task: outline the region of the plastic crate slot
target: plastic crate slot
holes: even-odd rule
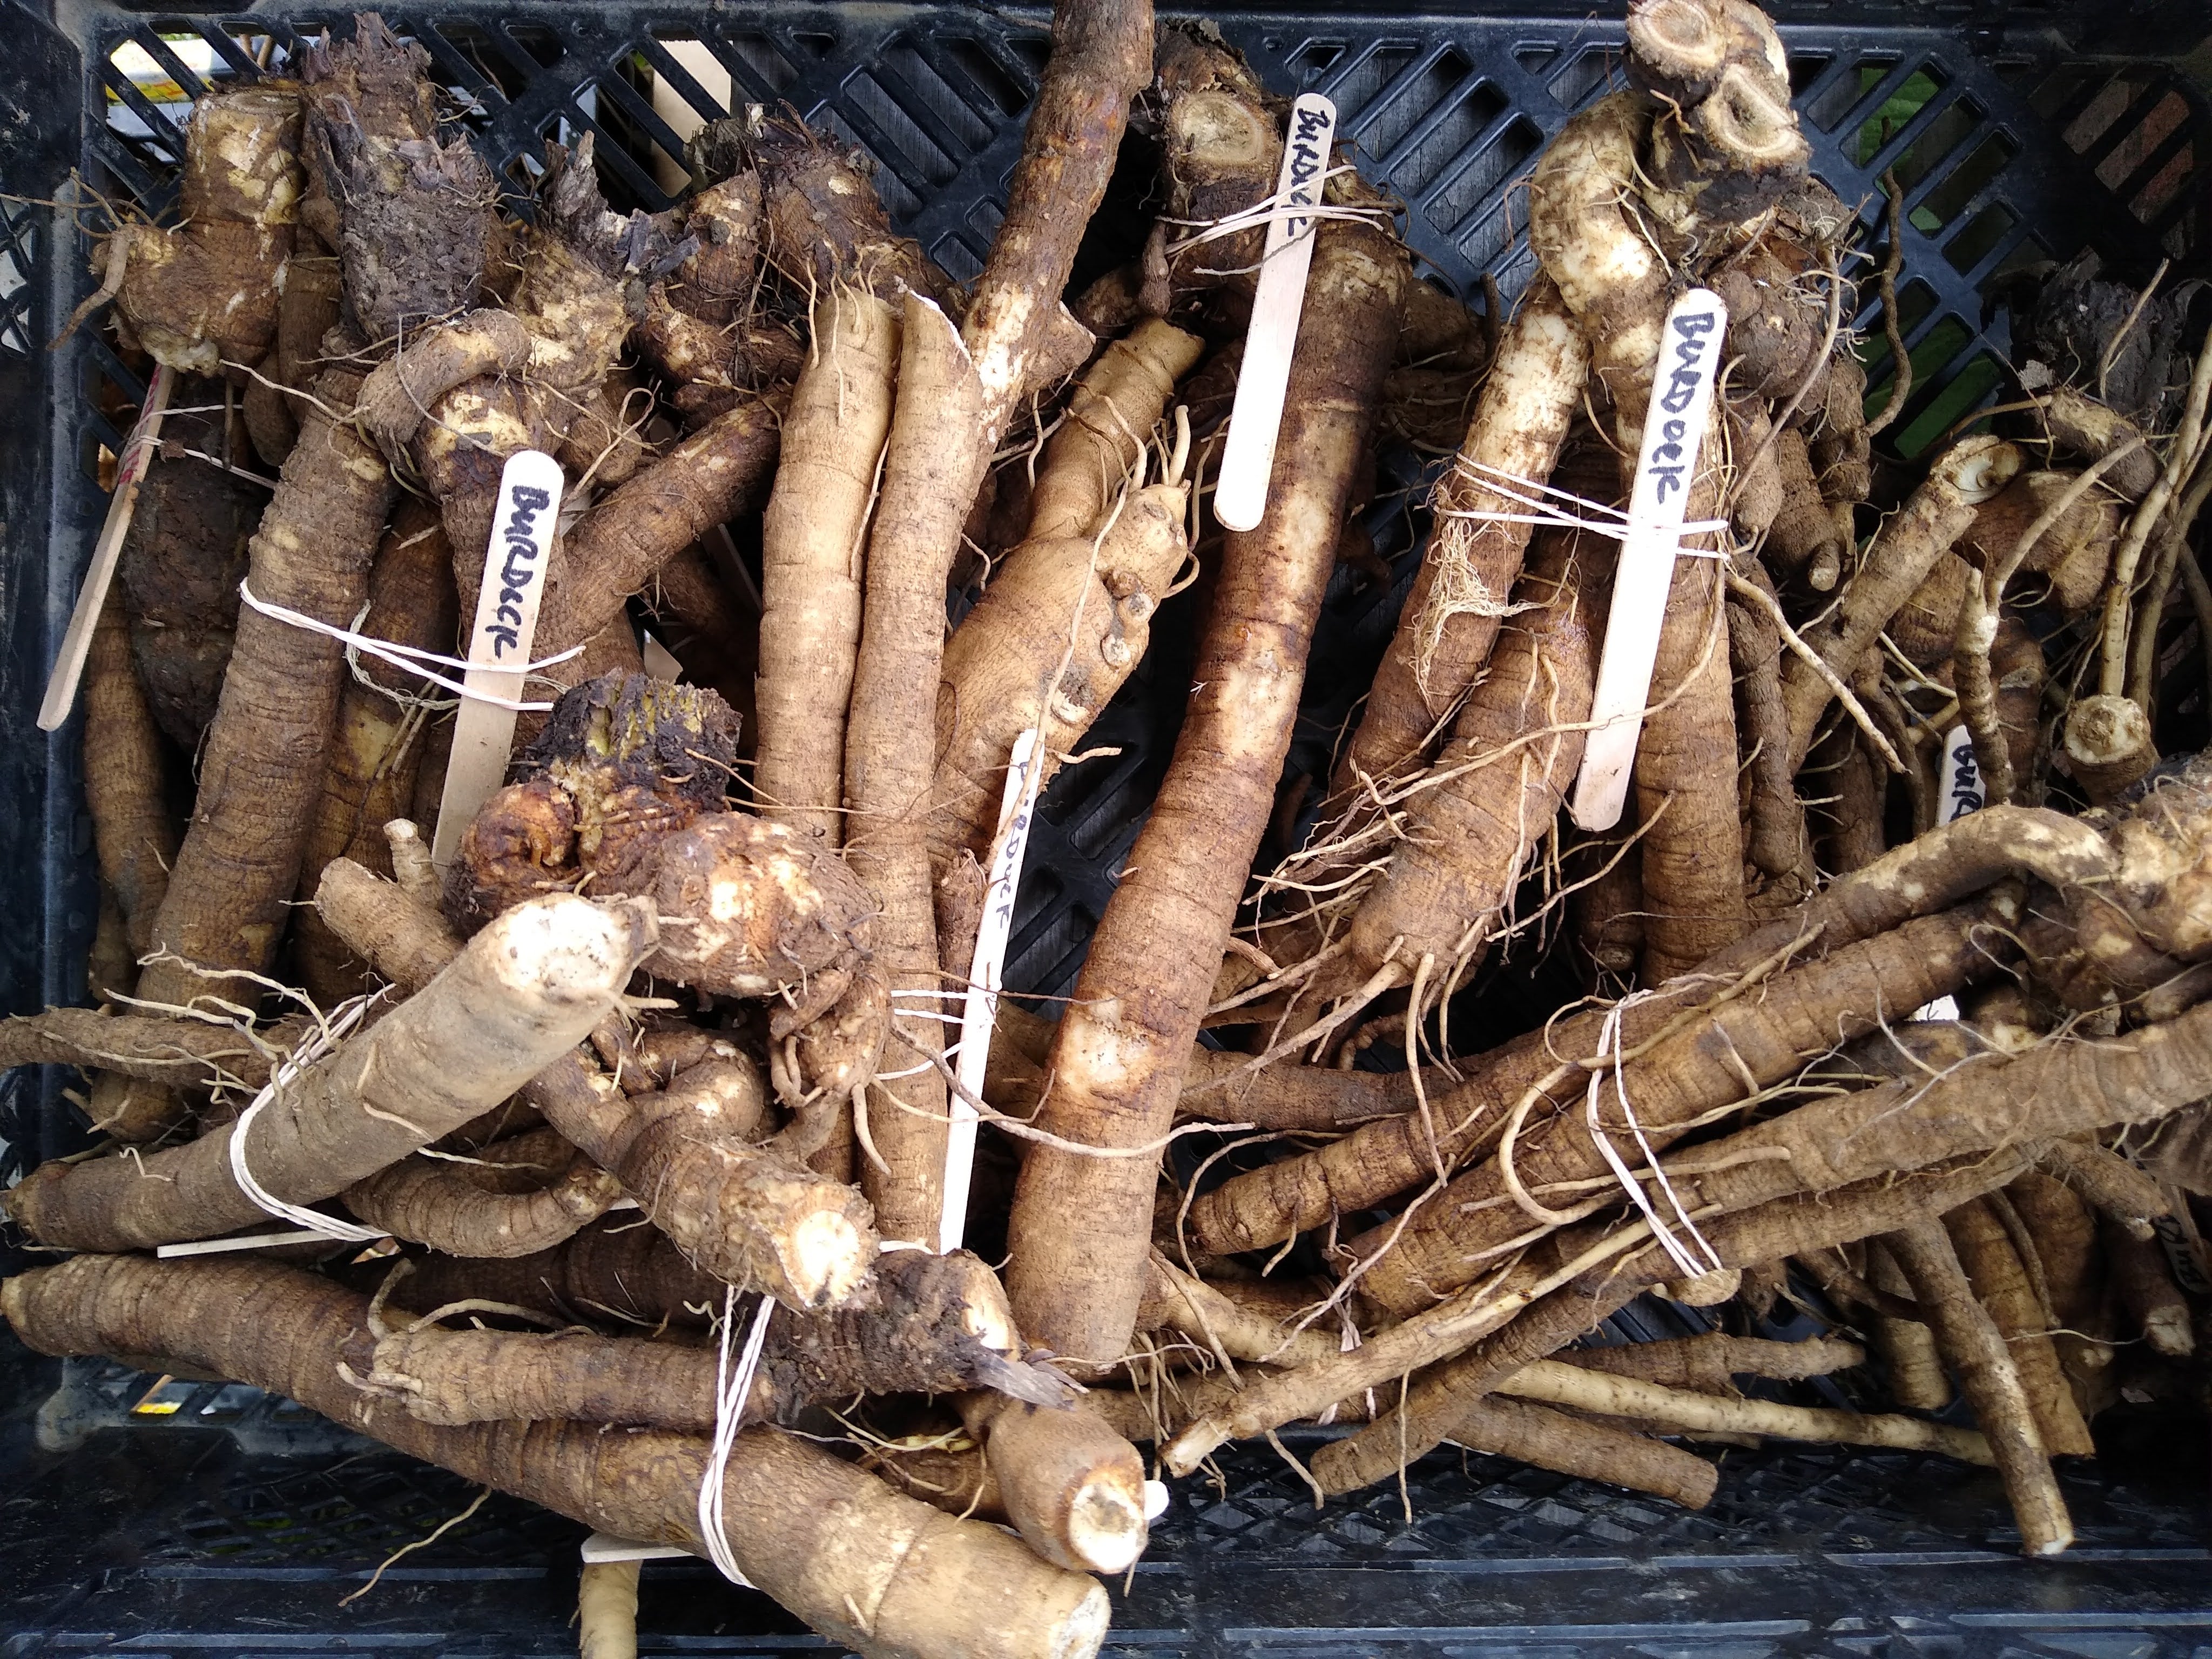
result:
[[[1870,85],[1893,70],[1900,60],[1893,54],[1867,54],[1851,58],[1832,58],[1812,86],[1796,95],[1801,122],[1826,134],[1838,131]]]
[[[1309,40],[1290,56],[1289,62],[1302,87],[1311,88],[1341,62],[1348,46],[1341,40]]]
[[[2124,76],[2112,76],[2106,80],[2089,80],[2082,84],[2073,109],[2059,133],[2059,143],[2094,162],[2104,157],[2104,148],[2118,142],[2126,131],[2118,121],[2135,100],[2135,83]]]
[[[872,179],[886,211],[896,222],[909,220],[924,206],[924,198],[909,186],[901,174],[889,165],[878,145],[863,137],[842,103],[824,104],[806,114],[807,124],[817,133],[833,133],[841,143],[862,153],[872,170]]]
[[[499,31],[510,44],[542,69],[557,68],[568,56],[568,50],[556,32],[545,25],[534,23],[504,23]]]
[[[957,283],[969,283],[979,276],[983,267],[985,255],[978,251],[968,238],[957,231],[945,233],[931,244],[927,251],[931,258]],[[988,247],[988,236],[984,239]]]
[[[690,176],[683,163],[683,139],[654,110],[631,77],[640,74],[641,61],[632,54],[597,83],[596,118],[584,121],[580,109],[568,112],[571,123],[587,125],[596,133],[595,158],[603,162],[599,177],[611,208],[620,212],[626,205],[657,212],[672,205],[677,194],[688,186]],[[617,173],[623,189],[609,189],[608,170]]]
[[[1871,173],[1891,169],[1905,191],[1911,192],[1977,130],[1984,115],[1979,106],[1948,85],[1942,85],[1917,111],[1899,120],[1906,100],[1898,97],[1888,101],[1860,129],[1858,138],[1863,155],[1862,163]],[[1917,95],[1917,74],[1905,83],[1907,93]]]
[[[131,66],[142,63],[160,69],[140,40],[127,40],[119,45],[101,66],[100,79],[107,90],[107,126],[148,164],[163,169],[173,169],[180,164],[184,147],[176,120],[189,110],[190,96],[158,100],[148,95]]]
[[[2169,88],[2151,105],[2123,140],[2115,145],[2096,168],[2099,179],[2123,198],[2133,197],[2146,189],[2175,152],[2188,143],[2191,105],[2180,91]],[[2138,218],[2145,215],[2136,208]]]
[[[1946,77],[1932,64],[1908,68],[1898,60],[1874,60],[1861,63],[1857,75],[1860,97],[1848,122],[1852,130],[1848,158],[1861,169],[1873,169],[1877,157],[1893,145],[1943,90]]]
[[[215,82],[223,78],[212,43],[197,30],[177,27],[164,29],[156,27],[135,30],[135,40],[190,100],[196,100],[215,88]]]
[[[2131,111],[2142,108],[2155,84],[2133,81],[2123,76],[2111,81],[2096,95],[2069,130],[2069,142],[2109,186],[2117,185],[2117,177],[2106,175],[2106,167],[2116,153],[2122,152],[2140,126],[2140,119],[2130,119]],[[2124,155],[2120,164],[2124,172],[2127,161]]]
[[[1102,775],[1092,793],[1074,801],[1059,823],[1070,847],[1085,858],[1106,862],[1110,849],[1133,841],[1130,815],[1149,810],[1152,788],[1157,781],[1141,765],[1120,763]],[[1117,883],[1121,872],[1116,868],[1111,876]]]
[[[1048,872],[1041,872],[1038,883],[1022,883],[1022,893],[1014,904],[1013,927],[1006,939],[1006,983],[1020,988],[1052,988],[1037,976],[1037,963],[1032,960],[1042,948],[1056,959],[1066,950],[1066,940],[1052,940],[1053,929],[1065,924],[1070,906],[1067,886]],[[1048,1009],[1045,1018],[1057,1018],[1060,1011]]]
[[[96,441],[98,453],[93,457],[89,474],[103,492],[112,489],[116,462],[145,392],[144,382],[125,368],[105,342],[97,342],[94,349],[88,353],[82,395],[87,422],[85,437]]]
[[[1349,138],[1364,137],[1366,123],[1360,118],[1420,55],[1419,45],[1399,40],[1382,40],[1339,60],[1326,76],[1316,83],[1316,88],[1331,98],[1339,107],[1339,136]]]
[[[996,52],[990,40],[968,34],[932,35],[917,46],[950,82],[964,79],[969,91],[963,94],[976,110],[1009,118],[1024,112],[1034,95],[1034,81],[1019,61]]]
[[[1889,362],[1887,337],[1880,327],[1881,307],[1869,281],[1855,325],[1861,331],[1859,356],[1869,374],[1870,399],[1874,396],[1878,378]],[[1898,290],[1898,321],[1899,331],[1910,345],[1918,330],[1928,321],[1942,302],[1936,291],[1924,278],[1909,276]]]
[[[231,25],[195,21],[190,27],[211,52],[221,58],[231,77],[241,82],[253,82],[289,55],[280,39],[265,27],[241,21]]]
[[[1437,49],[1400,71],[1346,125],[1363,153],[1375,161],[1371,180],[1382,188],[1397,188],[1402,193],[1419,187],[1426,179],[1401,179],[1399,173],[1461,106],[1454,100],[1474,75],[1473,62],[1455,47]],[[1478,114],[1459,141],[1463,144],[1486,120]]]
[[[1460,233],[1453,246],[1474,270],[1495,272],[1503,289],[1508,255],[1525,244],[1526,213],[1515,214],[1510,199],[1500,199]]]
[[[2004,173],[2019,153],[2020,147],[2007,133],[1991,132],[1961,161],[1923,192],[1909,215],[1915,228],[1931,234],[1950,224]],[[1902,183],[1904,179],[1901,163],[1899,177]]]
[[[1396,155],[1386,160],[1387,185],[1410,201],[1431,193],[1464,173],[1494,140],[1511,107],[1511,100],[1494,82],[1482,78],[1468,81],[1402,140]]]
[[[2177,133],[2168,143],[2164,154],[2152,157],[2143,169],[2158,168],[2128,199],[2129,209],[2140,221],[2155,225],[2177,220],[2191,204],[2183,189],[2193,178],[2197,169],[2195,134]]]
[[[2007,252],[1986,271],[1976,277],[1984,289],[1994,290],[2014,275],[2056,262],[2055,250],[2031,228],[2024,228],[2014,239]]]
[[[994,125],[942,73],[911,36],[900,36],[885,46],[876,58],[884,90],[909,118],[927,132],[933,143],[949,155],[964,157],[981,149],[994,136]]]
[[[1024,940],[1017,965],[1009,965],[1007,978],[1009,987],[1024,994],[1043,996],[1060,996],[1075,981],[1097,921],[1097,913],[1087,907],[1074,907],[1040,920],[1042,925]]]
[[[481,25],[463,19],[447,19],[424,26],[415,37],[439,64],[462,75],[465,89],[477,94],[494,94],[504,103],[514,103],[527,87],[534,66],[525,55],[521,63],[501,50],[490,32]]]
[[[1792,52],[1787,53],[1787,63],[1793,100],[1802,99],[1835,61],[1832,54],[1823,52]]]
[[[731,113],[732,77],[706,43],[693,36],[653,35],[637,43],[629,55],[642,70],[638,81],[652,100],[655,112],[681,142],[708,123]],[[709,79],[717,84],[713,91],[708,88]]]
[[[155,155],[142,154],[136,142],[117,129],[110,121],[95,129],[87,140],[88,164],[84,169],[100,194],[132,202],[150,218],[156,220],[174,204],[177,193],[172,179],[174,164]]]
[[[792,88],[799,76],[793,60],[767,34],[749,31],[719,31],[707,38],[706,44],[735,82],[744,86],[750,97],[756,101],[772,102]],[[812,33],[788,36],[794,46],[808,50],[812,57],[824,57],[836,47],[836,37]]]
[[[995,200],[984,199],[975,203],[963,216],[963,222],[973,234],[965,240],[969,254],[979,262],[985,257],[1004,217],[1003,211]]]
[[[1534,158],[1546,141],[1542,130],[1525,114],[1515,113],[1486,131],[1455,156],[1434,191],[1422,205],[1423,215],[1439,230],[1448,233],[1495,196]]]
[[[2008,369],[1995,355],[1984,351],[1953,372],[1930,376],[1936,390],[1923,404],[1917,395],[1908,404],[1908,419],[1895,441],[1899,453],[1909,459],[1923,453],[1962,417],[1991,398],[2008,377]]]
[[[2001,201],[1984,205],[1972,218],[1942,246],[1943,256],[1954,269],[1971,278],[1990,257],[2001,248],[2021,222],[2020,216]]]
[[[544,137],[573,151],[589,132],[600,192],[613,212],[624,213],[638,208],[657,213],[674,198],[654,181],[648,161],[661,148],[647,138],[614,94],[602,101],[599,94],[613,82],[586,82],[573,103],[564,104],[542,130]],[[535,204],[527,204],[525,213],[535,212]],[[544,142],[534,147],[543,155]]]
[[[744,34],[720,46],[690,33],[660,30],[638,41],[621,57],[622,77],[650,101],[653,116],[667,131],[654,148],[661,153],[648,156],[657,184],[672,199],[689,186],[691,175],[684,160],[684,145],[709,123],[732,113],[744,103],[774,103],[779,88],[794,77],[788,63],[763,36]]]
[[[544,171],[542,163],[527,155],[519,154],[508,161],[501,171],[513,185],[513,194],[525,196],[532,194]]]
[[[1576,110],[1603,91],[1622,83],[1619,70],[1622,49],[1616,44],[1588,46],[1577,52],[1547,84],[1550,94],[1563,108]]]
[[[1938,108],[1932,101],[1917,125],[1917,134],[1890,166],[1892,171],[1908,197],[1915,225],[1924,231],[1935,230],[1947,216],[1929,213],[1925,199],[1932,188],[1927,181],[1944,178],[1942,164],[1966,145],[1984,124],[1986,112],[1970,98],[1954,95]]]
[[[1049,36],[1040,31],[1017,29],[1005,36],[1005,44],[1010,55],[1029,69],[1028,83],[1033,87],[1037,83],[1049,57]]]
[[[2065,131],[2110,72],[2101,66],[2075,63],[2041,65],[2026,96],[2029,106],[2056,129],[2062,143],[2066,143]]]
[[[30,331],[34,298],[30,283],[30,275],[39,268],[40,246],[40,227],[33,211],[27,204],[11,213],[0,203],[0,349],[22,357],[31,351]]]

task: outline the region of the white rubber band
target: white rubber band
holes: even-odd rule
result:
[[[1621,1016],[1625,1008],[1649,994],[1638,992],[1608,1011],[1599,1040],[1600,1067],[1593,1073],[1586,1091],[1586,1119],[1591,1137],[1617,1181],[1648,1222],[1657,1242],[1684,1277],[1694,1278],[1719,1269],[1722,1263],[1708,1241],[1699,1233],[1658,1165],[1658,1160],[1634,1117],[1626,1092],[1621,1054]],[[1606,1075],[1602,1061],[1611,1053],[1616,1091],[1625,1117],[1656,1179],[1672,1203],[1677,1218],[1705,1254],[1709,1265],[1700,1264],[1677,1240],[1638,1180],[1616,1151],[1600,1123],[1599,1095]]]
[[[1650,1144],[1636,1117],[1626,1086],[1621,1035],[1617,1026],[1613,1048],[1616,1093],[1626,1121],[1656,1182],[1666,1195],[1681,1224],[1705,1255],[1707,1265],[1698,1272],[1719,1272],[1724,1267],[1715,1249],[1699,1231],[1667,1176],[1656,1152]]]
[[[238,1188],[256,1206],[272,1217],[286,1220],[307,1231],[338,1242],[367,1243],[389,1237],[388,1232],[349,1222],[283,1200],[269,1193],[253,1176],[246,1162],[246,1143],[252,1127],[260,1111],[273,1101],[279,1091],[318,1061],[337,1050],[340,1041],[361,1023],[372,998],[350,999],[329,1020],[323,1022],[273,1070],[270,1079],[233,1124],[228,1146],[229,1170]]]
[[[724,1482],[727,1462],[738,1431],[744,1407],[758,1367],[775,1303],[773,1297],[763,1294],[735,1370],[731,1368],[731,1341],[737,1291],[726,1286],[718,1351],[716,1413],[711,1450],[697,1496],[697,1519],[707,1556],[726,1578],[741,1586],[750,1585],[728,1547],[724,1524]]]
[[[465,672],[471,665],[466,659],[398,644],[336,626],[294,610],[262,600],[252,593],[246,581],[241,580],[239,590],[242,601],[255,611],[281,622],[327,636],[465,698],[520,712],[548,712],[555,706],[550,702],[513,700],[482,691],[431,671],[428,664]],[[581,655],[586,647],[581,644],[562,653],[525,664],[515,672],[534,673]]]
[[[1637,522],[1621,508],[1513,474],[1479,460],[1461,459],[1458,469],[1474,483],[1532,510],[1526,514],[1476,508],[1443,510],[1440,515],[1477,522],[1520,523],[1583,531],[1625,540]],[[1730,528],[1729,519],[1685,521],[1678,528],[1680,534],[1717,533]],[[1710,550],[1680,549],[1682,556],[1698,556]],[[1569,509],[1580,508],[1599,516],[1587,517]]]
[[[1204,243],[1270,226],[1279,220],[1356,222],[1388,228],[1392,216],[1382,209],[1304,200],[1290,190],[1279,189],[1247,208],[1211,222],[1166,220],[1165,223],[1194,225],[1194,234],[1168,242],[1163,250],[1170,258]],[[1357,173],[1355,167],[1342,165],[1327,168],[1318,181],[1310,182],[1304,188],[1316,191],[1331,179]]]

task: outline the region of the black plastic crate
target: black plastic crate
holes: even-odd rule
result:
[[[1486,1457],[1433,1452],[1407,1480],[1326,1506],[1267,1449],[1232,1448],[1218,1486],[1187,1480],[1117,1607],[1112,1650],[1161,1655],[1556,1656],[1596,1651],[1738,1659],[1799,1654],[2146,1659],[2212,1655],[2203,1426],[2124,1413],[2100,1420],[2106,1457],[2066,1478],[2081,1541],[2057,1563],[2021,1562],[1995,1478],[1936,1460],[1831,1450],[1729,1452],[1716,1504],[1702,1515]],[[0,1342],[0,1653],[556,1654],[568,1651],[578,1528],[502,1498],[392,1567],[373,1595],[339,1608],[380,1560],[467,1506],[472,1490],[248,1389],[168,1383],[100,1362],[50,1363]],[[1999,293],[2010,273],[2089,248],[2138,277],[2163,254],[2201,271],[2212,245],[2212,118],[2199,88],[2212,19],[2202,1],[1813,0],[1778,8],[1816,170],[1880,236],[1878,175],[1893,166],[1907,192],[1906,274],[1899,304],[1917,389],[1891,440],[1907,456],[1995,392],[2009,345]],[[85,236],[52,199],[69,173],[157,212],[167,202],[177,106],[140,88],[151,65],[189,98],[207,81],[248,77],[343,13],[276,0],[235,14],[96,0],[0,3],[0,982],[10,1012],[81,999],[96,902],[75,726],[46,740],[32,718],[106,504],[96,479],[143,389],[94,329],[44,349],[90,282]],[[725,0],[713,7],[464,3],[386,9],[430,50],[495,170],[516,181],[544,138],[593,130],[611,198],[655,209],[678,143],[647,89],[657,79],[702,116],[722,109],[684,62],[702,45],[738,101],[787,102],[870,152],[895,216],[957,276],[981,265],[1044,51],[1043,8]],[[1618,7],[1338,4],[1210,9],[1274,88],[1329,93],[1368,174],[1406,201],[1405,232],[1431,280],[1469,295],[1491,275],[1510,298],[1529,271],[1519,184],[1541,146],[1616,73]],[[1123,756],[1071,771],[1047,794],[1016,926],[1008,982],[1046,993],[1068,982],[1159,774],[1182,705],[1175,630],[1162,628],[1151,660],[1097,729]],[[1340,579],[1316,641],[1307,711],[1315,744],[1372,665],[1412,575],[1423,470],[1393,462],[1369,525],[1399,579],[1390,592]],[[645,1651],[766,1654],[827,1649],[759,1596],[727,1589],[702,1564],[647,1570]],[[52,1067],[0,1078],[0,1179],[82,1142]]]

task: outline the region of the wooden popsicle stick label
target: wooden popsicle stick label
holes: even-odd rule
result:
[[[1985,795],[1969,730],[1962,724],[1955,726],[1944,736],[1938,810],[1941,822],[1948,825],[1980,809],[1985,803]],[[1917,1009],[1912,1018],[1917,1021],[1956,1020],[1962,1016],[1956,996],[1946,994]]]
[[[490,700],[522,701],[551,544],[565,483],[560,464],[544,453],[525,449],[507,460],[474,621],[468,644],[465,696],[458,711],[432,854],[433,866],[441,870],[452,864],[464,831],[482,805],[503,783],[519,711]]]
[[[672,1546],[641,1542],[596,1531],[582,1540],[579,1558],[586,1565],[696,1558],[696,1553]]]
[[[1948,824],[1982,808],[1986,799],[1970,732],[1962,723],[1953,727],[1944,738],[1941,794],[1937,804],[1942,822]]]
[[[1264,515],[1291,365],[1295,349],[1315,241],[1316,220],[1294,210],[1318,206],[1329,162],[1336,119],[1336,107],[1328,98],[1311,93],[1300,95],[1292,106],[1276,194],[1279,212],[1270,221],[1213,502],[1215,517],[1226,528],[1242,532],[1255,528]]]
[[[1685,516],[1711,406],[1714,384],[1728,320],[1725,303],[1710,289],[1691,289],[1674,302],[1666,319],[1656,381],[1649,402],[1594,696],[1590,731],[1570,811],[1574,822],[1587,831],[1609,829],[1620,819],[1647,703]]]
[[[963,1010],[955,1077],[968,1095],[981,1098],[1017,893],[1042,775],[1039,732],[1034,726],[1019,734],[1013,745]],[[964,1096],[956,1091],[951,1101],[938,1249],[940,1255],[962,1247],[980,1115]]]
[[[149,469],[174,383],[174,373],[166,363],[157,366],[139,415],[118,459],[114,491],[45,693],[37,721],[40,729],[52,732],[65,723],[71,711],[88,657],[89,647],[118,564],[120,550],[134,514],[137,495]]]

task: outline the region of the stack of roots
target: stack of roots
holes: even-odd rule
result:
[[[1848,204],[1810,174],[1774,29],[1746,0],[1633,0],[1626,82],[1568,122],[1528,181],[1532,278],[1475,309],[1414,276],[1393,201],[1340,155],[1327,179],[1263,520],[1229,532],[1210,512],[1283,158],[1288,100],[1212,37],[1112,0],[1064,5],[991,258],[964,286],[890,227],[862,157],[771,111],[711,123],[690,146],[694,192],[661,215],[611,210],[583,141],[514,204],[444,118],[424,55],[376,20],[192,113],[179,226],[118,225],[100,257],[118,348],[182,376],[87,669],[85,767],[104,894],[89,1002],[0,1024],[0,1063],[73,1066],[96,1144],[10,1189],[7,1214],[52,1261],[0,1285],[0,1311],[30,1346],[276,1389],[390,1445],[624,1537],[708,1553],[860,1654],[1091,1654],[1162,1494],[1231,1440],[1266,1438],[1322,1499],[1386,1480],[1446,1442],[1703,1506],[1727,1445],[1771,1437],[1916,1449],[1993,1468],[2030,1554],[2072,1539],[2052,1460],[2095,1455],[2094,1419],[2118,1400],[2185,1401],[2203,1308],[2181,1291],[2211,1176],[2212,785],[2212,607],[2195,531],[2212,478],[2212,354],[2186,296],[2068,265],[2017,295],[2018,394],[1903,456],[1902,198]],[[1072,985],[963,1030],[969,981],[1008,907],[986,878],[1018,817],[1010,757],[1033,733],[1037,783],[1098,763],[1093,724],[1192,656],[1175,748]],[[1691,285],[1721,295],[1727,326],[1622,821],[1578,830],[1564,811],[1583,757],[1634,456],[1677,368],[1668,308]],[[433,863],[455,702],[356,639],[451,653],[476,612],[502,465],[529,449],[566,471],[522,715],[504,781]],[[1331,585],[1393,581],[1366,529],[1413,507],[1425,525],[1398,626],[1370,680],[1306,672]],[[585,1651],[621,1652],[637,1605],[635,1565],[586,1572]],[[1679,1337],[1628,1344],[1614,1316],[1641,1298]],[[285,1249],[155,1253],[279,1230]]]

